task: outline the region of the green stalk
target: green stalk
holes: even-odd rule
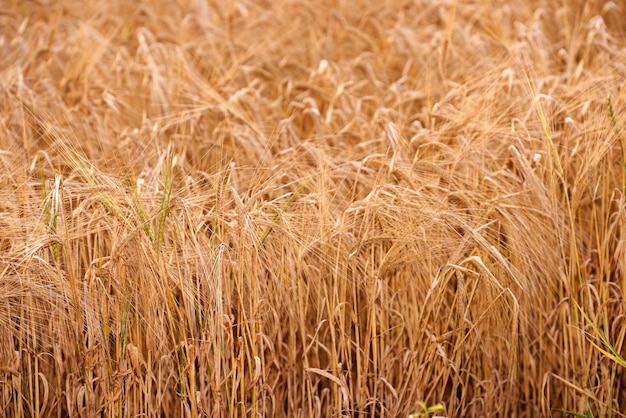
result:
[[[273,220],[274,224],[278,224],[280,222],[281,214],[285,213],[293,204],[299,196],[301,191],[310,183],[311,177],[309,177],[300,183],[296,190],[288,194],[287,199],[281,206],[280,213],[275,215],[272,220]],[[259,241],[261,247],[263,246],[265,241],[273,230],[272,226],[266,228]]]
[[[622,176],[623,194],[626,195],[626,159],[623,140],[621,135],[621,131],[613,105],[611,96],[609,94],[607,101],[609,117],[615,133],[619,141],[621,150],[623,168],[622,172]]]

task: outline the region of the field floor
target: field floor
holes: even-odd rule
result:
[[[168,0],[3,0],[0,9],[0,417],[409,417],[625,417],[626,400],[626,2],[596,0]]]

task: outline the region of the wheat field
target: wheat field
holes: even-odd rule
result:
[[[619,1],[579,0],[514,2],[501,0],[240,0],[102,1],[3,0],[0,23],[0,417],[186,417],[207,416],[364,417],[621,417],[626,409],[626,154],[626,4]]]

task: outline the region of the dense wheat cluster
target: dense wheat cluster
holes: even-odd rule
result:
[[[626,139],[626,7],[622,2],[537,0],[243,1],[186,0],[154,1],[5,0],[0,17],[0,414],[7,417],[406,416],[411,413],[451,417],[621,416],[626,407],[626,322],[626,182],[624,146]]]

